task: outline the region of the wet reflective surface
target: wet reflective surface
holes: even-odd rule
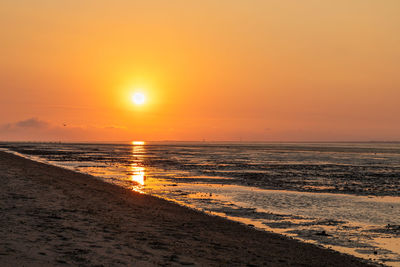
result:
[[[131,179],[134,184],[136,183],[136,184],[140,186],[144,186],[145,184],[146,174],[145,169],[143,166],[143,162],[145,155],[144,145],[145,143],[141,141],[133,141],[132,144],[132,157],[133,157],[132,161],[134,161],[130,164],[131,174]]]
[[[236,220],[263,229],[280,233],[365,258],[383,262],[388,265],[400,266],[400,143],[380,143],[286,144],[182,144],[148,144],[138,141],[128,144],[35,144],[31,143],[9,144],[0,144],[3,148],[12,150],[38,160],[101,177],[105,180],[139,192],[153,194],[206,212]]]

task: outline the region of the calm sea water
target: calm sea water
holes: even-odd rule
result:
[[[33,159],[68,168],[77,171],[91,174],[107,181],[133,190],[158,196],[205,212],[235,220],[260,229],[276,232],[343,252],[395,266],[400,266],[400,143],[272,143],[267,144],[255,143],[151,143],[145,144],[137,142],[132,144],[69,144],[47,143],[2,143],[0,147]]]

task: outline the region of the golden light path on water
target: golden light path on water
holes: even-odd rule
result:
[[[141,141],[133,141],[132,144],[132,164],[130,165],[131,181],[135,184],[132,189],[139,192],[143,192],[139,189],[137,185],[141,186],[145,186],[146,174],[145,168],[141,165],[144,157],[145,147],[144,148],[145,142]]]

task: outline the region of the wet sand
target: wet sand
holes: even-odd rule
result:
[[[121,265],[150,266],[158,265],[237,266],[368,266],[357,258],[297,241],[275,234],[259,231],[225,219],[211,216],[150,196],[137,193],[102,181],[91,176],[28,160],[0,151],[0,266],[55,266],[70,265],[93,266],[117,266]]]

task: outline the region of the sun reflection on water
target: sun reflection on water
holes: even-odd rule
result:
[[[145,185],[145,169],[144,167],[140,167],[132,166],[132,172],[133,174],[131,176],[132,182],[136,183],[143,186]]]
[[[146,143],[143,141],[132,141],[131,144],[134,145],[143,145]]]
[[[136,191],[141,191],[140,189],[145,185],[146,175],[146,171],[144,166],[143,168],[143,161],[145,150],[144,146],[145,142],[141,141],[133,141],[132,144],[132,163],[130,167],[130,176],[131,180],[134,185],[132,189]]]

